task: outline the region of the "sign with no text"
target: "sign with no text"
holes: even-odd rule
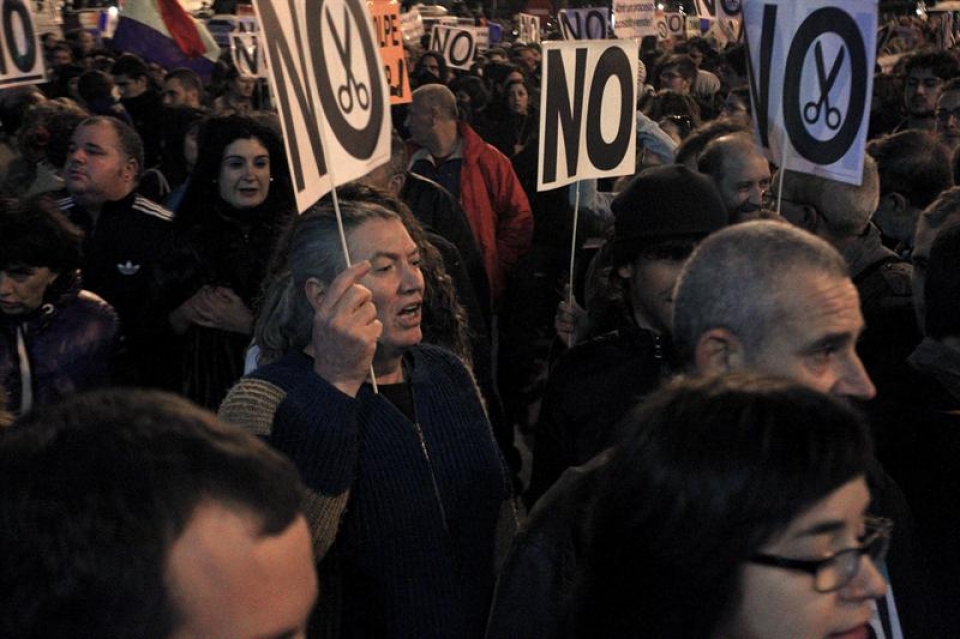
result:
[[[851,0],[811,0],[802,4],[787,0],[764,0],[745,4],[743,16],[751,94],[759,140],[770,160],[779,164],[785,159],[787,168],[853,184],[861,184],[864,148],[866,143],[876,50],[877,4]]]
[[[546,42],[543,49],[543,71],[542,75],[538,190],[552,189],[583,179],[626,175],[634,172],[636,156],[636,89],[638,44],[636,40]]]
[[[39,35],[33,16],[27,2],[20,0],[0,0],[0,49],[0,89],[41,82],[45,77],[45,68]]]
[[[372,0],[367,3],[373,22],[373,27],[377,37],[381,57],[383,61],[384,72],[389,89],[391,104],[403,104],[411,101],[409,79],[406,56],[403,47],[403,37],[400,14],[400,4],[395,0]]]
[[[278,105],[299,210],[304,211],[333,188],[362,176],[388,160],[390,155],[390,129],[389,90],[371,21],[363,0],[254,0],[269,61],[269,76]]]

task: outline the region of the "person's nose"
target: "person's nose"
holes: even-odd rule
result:
[[[8,297],[13,293],[12,279],[4,273],[0,272],[0,297]]]
[[[876,396],[876,389],[858,356],[854,352],[843,365],[834,388],[834,394],[864,400],[869,400]]]
[[[887,581],[872,558],[865,556],[861,559],[856,575],[843,589],[842,594],[845,599],[852,600],[860,600],[875,599],[885,596],[887,589]]]

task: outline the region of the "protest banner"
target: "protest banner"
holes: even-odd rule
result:
[[[462,28],[438,25],[434,25],[429,49],[441,53],[449,67],[465,70],[469,70],[475,59],[478,46],[476,34],[473,28]]]
[[[609,37],[610,7],[591,7],[579,9],[561,9],[558,14],[558,21],[561,31],[564,40],[586,40],[605,39]]]
[[[657,35],[656,12],[656,3],[651,0],[613,0],[613,20],[616,37],[622,39],[635,39],[639,40],[648,35]]]
[[[403,36],[401,28],[400,5],[396,0],[368,0],[367,5],[370,12],[379,47],[390,95],[390,104],[403,104],[411,101],[410,93],[409,74],[406,57],[403,47]]]
[[[764,0],[746,3],[743,17],[751,95],[759,140],[770,160],[787,168],[853,184],[861,184],[863,159],[867,134],[876,50],[877,4],[851,0],[813,0],[800,4],[787,0]]]
[[[0,5],[0,27],[0,43],[2,43],[2,55],[0,55],[0,89],[41,82],[45,79],[45,68],[39,35],[32,13],[27,3],[22,0],[1,0]]]
[[[598,41],[545,42],[543,52],[543,80],[541,90],[538,183],[538,191],[554,188],[582,179],[626,175],[635,171],[636,149],[636,88],[638,43],[634,40]]]
[[[286,1],[254,0],[269,63],[269,77],[277,102],[299,210],[304,211],[333,188],[364,175],[389,159],[391,130],[388,89],[371,20],[362,0]]]
[[[658,12],[658,39],[663,40],[671,39],[674,41],[682,41],[686,39],[686,16],[677,12]]]

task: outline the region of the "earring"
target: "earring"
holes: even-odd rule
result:
[[[271,176],[269,179],[270,182],[273,182],[274,180],[273,176],[272,178]]]

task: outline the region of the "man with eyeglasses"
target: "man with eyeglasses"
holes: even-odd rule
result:
[[[938,99],[945,83],[960,75],[960,65],[951,53],[943,50],[922,50],[910,56],[905,64],[904,102],[907,115],[895,128],[894,132],[910,129],[934,130],[936,126],[935,113]]]
[[[707,238],[694,252],[680,276],[674,296],[673,336],[680,356],[691,372],[707,376],[745,369],[784,376],[819,391],[854,400],[870,400],[877,392],[855,349],[865,326],[858,295],[846,261],[832,245],[808,233],[778,222],[758,221],[732,226]],[[897,485],[876,464],[871,479],[875,507],[873,512],[893,519],[903,531],[896,536],[888,570],[893,592],[878,603],[878,616],[873,625],[877,637],[930,637],[928,590],[922,557],[913,547],[909,509]]]

